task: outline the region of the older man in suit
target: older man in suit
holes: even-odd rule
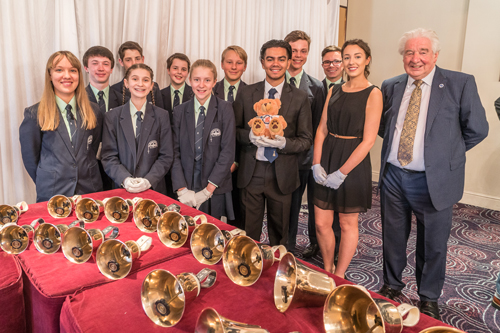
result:
[[[440,319],[438,301],[445,279],[447,244],[451,229],[453,205],[461,199],[464,187],[466,151],[478,144],[488,135],[488,125],[473,76],[443,69],[435,66],[440,49],[438,35],[433,31],[420,28],[405,33],[400,41],[399,51],[402,56],[406,73],[383,82],[382,87],[384,106],[379,135],[383,137],[380,178],[383,249],[383,259],[384,285],[378,293],[392,299],[400,295],[405,285],[401,275],[406,265],[406,247],[411,228],[411,213],[415,214],[417,222],[416,261],[416,277],[421,313]]]
[[[266,80],[242,88],[233,105],[236,120],[237,138],[240,154],[237,186],[242,189],[241,193],[246,234],[256,240],[260,240],[264,210],[267,201],[267,216],[270,245],[287,244],[291,200],[292,194],[300,185],[298,165],[298,154],[308,150],[312,143],[312,125],[310,104],[306,93],[290,85],[285,82],[285,73],[289,66],[292,53],[290,44],[281,40],[270,40],[263,45],[260,52],[261,64],[266,73]],[[256,116],[253,105],[263,98],[281,99],[279,114],[288,122],[283,136],[278,136],[274,139],[263,137],[256,137],[247,123]]]

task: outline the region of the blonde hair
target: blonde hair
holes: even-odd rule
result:
[[[56,103],[54,87],[52,83],[50,73],[53,67],[57,65],[64,57],[78,70],[79,78],[79,82],[75,92],[76,101],[79,114],[82,118],[82,128],[89,129],[95,128],[97,124],[97,119],[92,108],[85,89],[84,84],[80,61],[70,51],[58,51],[51,55],[47,62],[45,74],[45,83],[43,92],[38,109],[37,119],[42,131],[53,131],[58,128],[60,120],[57,104]]]
[[[210,69],[214,76],[214,81],[217,81],[217,71],[216,67],[210,60],[206,59],[198,59],[192,64],[190,74],[190,79],[192,76],[192,74],[195,68],[200,67],[204,67]]]
[[[221,56],[221,62],[224,62],[227,52],[231,51],[231,50],[235,52],[244,62],[245,66],[247,65],[247,54],[243,48],[239,46],[235,45],[230,45],[232,46],[228,46],[223,52]]]

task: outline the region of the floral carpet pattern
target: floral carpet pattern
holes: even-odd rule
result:
[[[440,311],[442,321],[469,333],[500,332],[500,311],[492,307],[491,300],[500,270],[500,211],[496,211],[459,203],[454,206],[451,235],[448,241],[448,250],[445,285],[439,301]],[[380,200],[374,185],[373,192],[372,210],[360,215],[358,248],[346,274],[347,279],[374,291],[379,289],[383,286]],[[416,222],[414,217],[407,250],[408,264],[403,274],[406,287],[398,301],[418,305],[419,301],[415,277]],[[307,205],[303,205],[299,218],[299,229],[296,248],[299,258],[303,259],[300,253],[309,245],[307,230]],[[319,267],[323,267],[321,254],[306,260]],[[267,226],[265,223],[261,241],[267,242]]]

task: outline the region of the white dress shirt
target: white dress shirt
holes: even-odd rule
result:
[[[263,99],[269,99],[269,90],[273,88],[277,90],[277,94],[276,92],[273,99],[280,99],[282,94],[282,90],[284,85],[285,80],[282,81],[279,85],[274,87],[266,80],[265,81],[265,86]],[[257,150],[256,155],[256,159],[260,161],[268,161],[268,160],[264,155],[265,148],[260,146]]]
[[[422,93],[420,105],[420,109],[413,147],[413,160],[404,167],[406,169],[417,171],[425,171],[424,149],[426,124],[429,103],[433,78],[435,73],[435,67],[423,80],[421,87]],[[397,121],[391,148],[388,158],[388,162],[400,168],[403,168],[401,165],[397,158],[401,134],[403,127],[406,114],[409,104],[412,92],[417,87],[413,84],[415,80],[408,75],[408,79],[399,110]]]

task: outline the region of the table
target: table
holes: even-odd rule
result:
[[[0,332],[26,332],[25,314],[25,310],[23,294],[23,289],[22,270],[20,266],[16,261],[13,256],[6,253],[0,250],[0,299],[1,303],[0,318]]]

